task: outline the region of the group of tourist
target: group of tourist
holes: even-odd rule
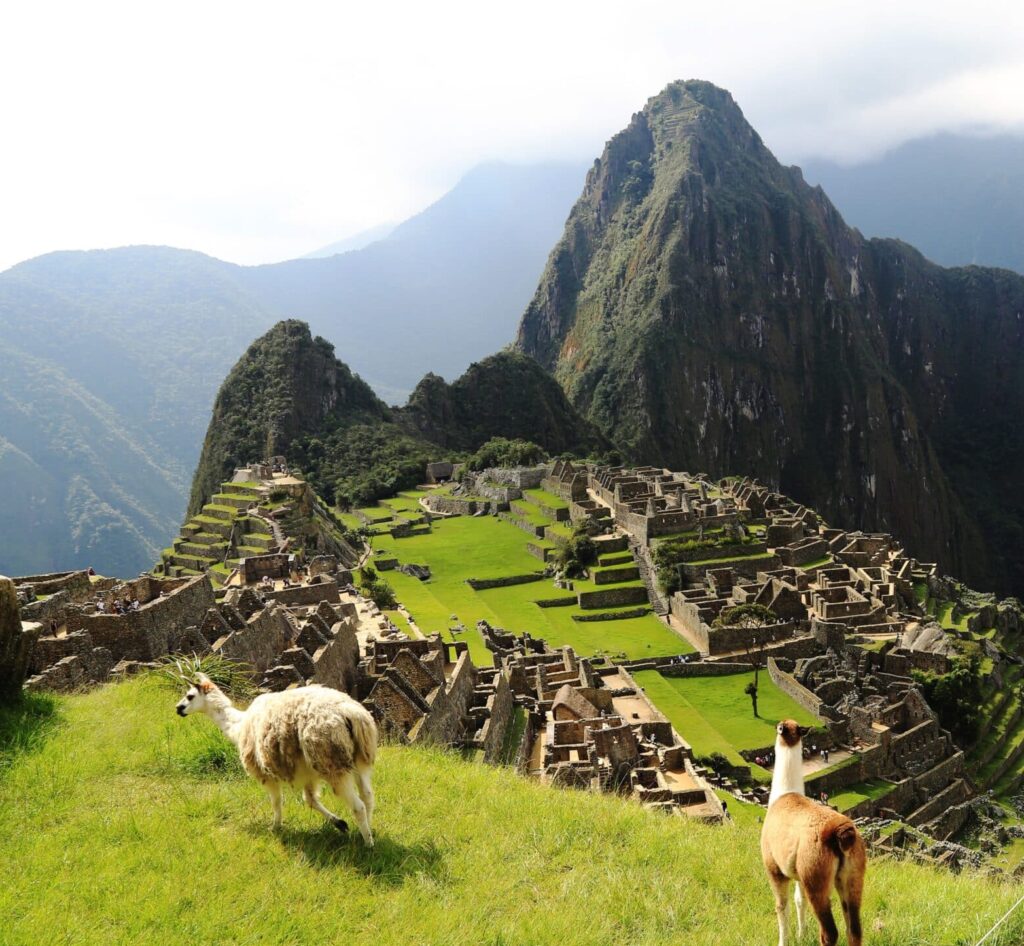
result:
[[[140,610],[141,604],[137,598],[131,599],[125,598],[121,599],[114,599],[108,610],[108,606],[106,601],[102,599],[97,599],[96,611],[100,614],[108,613],[121,615]]]

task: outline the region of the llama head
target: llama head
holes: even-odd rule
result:
[[[787,747],[792,748],[799,745],[804,735],[809,731],[808,727],[800,726],[795,720],[787,719],[779,722],[777,726],[777,744],[781,744]]]
[[[177,704],[176,709],[178,715],[184,717],[195,711],[203,711],[207,704],[207,698],[216,688],[212,681],[204,674],[200,673],[197,677],[195,684],[189,688],[184,698]]]

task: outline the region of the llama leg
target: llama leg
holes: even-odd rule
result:
[[[373,839],[367,815],[367,808],[357,792],[354,775],[350,770],[331,784],[334,792],[344,799],[349,806],[353,813],[366,846],[373,846]]]
[[[860,918],[860,907],[863,891],[863,863],[858,864],[846,864],[837,876],[836,885],[843,911],[848,941],[849,946],[861,946],[862,940],[862,934]]]
[[[803,938],[805,926],[806,902],[802,894],[801,884],[797,882],[794,887],[794,900],[797,923],[797,934],[799,940]]]
[[[832,914],[830,898],[830,888],[823,883],[805,891],[815,912],[820,928],[820,946],[835,946],[838,941],[838,930]]]
[[[269,781],[264,784],[270,798],[273,810],[273,829],[281,828],[283,809],[282,791],[280,783],[273,781]]]
[[[366,815],[368,824],[371,823],[375,805],[375,798],[371,783],[372,769],[358,769],[357,776],[359,792],[366,807]]]
[[[327,821],[333,824],[343,833],[347,832],[348,828],[347,823],[324,806],[320,799],[320,794],[319,785],[315,783],[311,783],[305,786],[303,793],[304,800],[309,807],[317,811],[325,817]]]
[[[769,872],[769,877],[775,896],[777,917],[779,928],[779,946],[787,946],[788,936],[788,899],[789,879],[780,873]]]
[[[859,904],[846,902],[846,900],[841,900],[847,934],[847,938],[849,946],[861,946],[862,942],[862,938],[859,911]]]

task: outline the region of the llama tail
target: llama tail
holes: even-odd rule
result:
[[[350,721],[352,730],[354,750],[354,761],[361,767],[372,767],[375,763],[378,741],[378,733],[375,721],[370,713],[364,709],[362,712],[352,714]]]
[[[837,853],[843,855],[848,854],[857,844],[859,840],[859,835],[855,826],[852,822],[848,822],[837,829],[833,835],[833,839],[837,848]]]

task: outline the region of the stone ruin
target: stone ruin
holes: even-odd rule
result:
[[[723,806],[694,763],[691,751],[622,666],[597,667],[591,661],[577,658],[571,646],[553,650],[542,640],[508,634],[481,621],[479,628],[503,675],[507,676],[516,703],[528,712],[527,724],[519,751],[518,768],[546,783],[630,794],[647,807],[716,822],[723,819]]]

